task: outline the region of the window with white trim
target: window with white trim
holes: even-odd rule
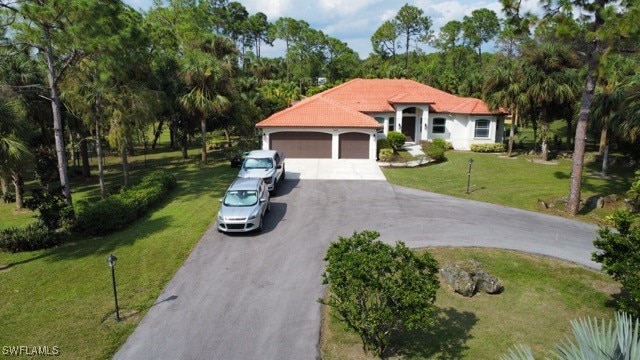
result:
[[[490,121],[485,119],[475,120],[475,130],[474,137],[477,138],[487,138],[489,137],[490,129]]]
[[[395,117],[391,117],[389,118],[388,131],[395,131]]]
[[[434,118],[432,122],[432,133],[435,134],[444,134],[446,129],[446,119],[444,118]]]

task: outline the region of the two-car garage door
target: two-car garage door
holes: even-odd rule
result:
[[[291,158],[332,158],[332,135],[327,133],[315,132],[277,132],[270,134],[270,148],[284,152],[285,156]],[[369,147],[370,135],[362,133],[349,132],[339,135],[339,158],[365,159],[369,159]]]

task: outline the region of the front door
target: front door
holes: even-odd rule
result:
[[[402,132],[406,137],[406,141],[409,142],[414,142],[415,136],[415,130],[416,118],[412,116],[410,117],[403,117],[402,124]]]

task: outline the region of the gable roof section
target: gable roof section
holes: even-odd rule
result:
[[[444,112],[477,115],[487,115],[503,112],[492,112],[482,100],[474,98],[462,98],[417,82],[405,79],[354,79],[304,100],[258,123],[256,127],[349,127],[380,128],[381,126],[374,118],[363,113],[395,112],[395,104],[420,104],[429,105],[431,112]]]

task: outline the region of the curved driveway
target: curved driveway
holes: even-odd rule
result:
[[[322,296],[321,274],[324,267],[323,260],[328,244],[339,236],[349,236],[355,231],[367,229],[380,231],[382,240],[391,243],[401,240],[411,247],[442,245],[498,247],[525,251],[561,258],[591,267],[598,267],[590,260],[596,228],[591,225],[561,218],[435,194],[392,185],[385,181],[337,181],[287,180],[272,201],[271,213],[265,218],[265,229],[262,234],[228,236],[217,233],[213,227],[208,231],[134,332],[114,357],[120,359],[319,359],[318,345],[321,311],[316,299]]]

